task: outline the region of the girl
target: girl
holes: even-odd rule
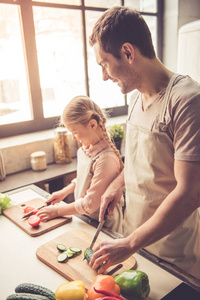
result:
[[[63,206],[59,206],[51,205],[40,210],[37,214],[43,222],[44,221],[60,216],[78,214],[84,214],[88,215],[92,218],[98,220],[101,197],[115,177],[117,177],[123,168],[123,163],[120,155],[114,144],[111,141],[105,128],[106,119],[101,109],[87,96],[77,96],[71,100],[65,108],[62,115],[61,120],[64,125],[72,134],[73,139],[76,139],[81,142],[82,147],[78,149],[77,156],[77,178],[73,180],[69,185],[58,191],[53,193],[48,202],[53,200],[52,204],[58,203],[70,194],[74,192],[75,202],[70,203]],[[105,226],[122,234],[122,222],[123,216],[122,211],[124,203],[123,202],[123,196],[121,199],[113,213],[113,215],[108,217],[105,223]]]

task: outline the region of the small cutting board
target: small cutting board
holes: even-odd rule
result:
[[[79,230],[73,230],[67,232],[48,242],[38,248],[36,252],[37,258],[46,264],[65,278],[70,281],[75,280],[81,280],[85,283],[85,287],[89,288],[95,277],[97,276],[97,272],[91,268],[88,264],[87,260],[83,260],[84,256],[84,252],[87,247],[89,247],[93,237],[92,235],[86,232]],[[78,247],[83,251],[80,255],[70,258],[67,262],[61,263],[57,262],[57,255],[60,254],[59,250],[57,248],[57,244],[62,244],[66,246],[66,248],[73,247]],[[121,273],[123,271],[136,268],[136,259],[132,256],[120,264],[111,267],[107,270],[106,274],[113,275]],[[96,244],[100,243],[100,239],[97,239]]]
[[[28,206],[32,206],[32,207],[36,208],[40,206],[46,202],[42,199],[40,198],[37,198],[30,200],[11,207],[3,211],[3,214],[28,234],[33,237],[35,237],[45,233],[69,222],[72,220],[72,216],[61,217],[50,220],[46,222],[42,222],[36,227],[29,226],[28,219],[21,219],[24,215],[24,208]]]

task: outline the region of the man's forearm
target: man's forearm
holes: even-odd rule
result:
[[[118,176],[114,179],[112,183],[113,183],[113,185],[117,186],[119,189],[119,187],[123,187],[125,183],[124,178],[124,169],[123,169]]]
[[[188,203],[188,194],[182,194],[176,187],[166,198],[158,208],[152,217],[150,218],[143,224],[139,227],[131,234],[128,237],[129,242],[133,252],[137,252],[140,249],[148,246],[156,242],[170,233],[174,230],[191,214],[197,209],[198,205],[191,205],[192,202]]]

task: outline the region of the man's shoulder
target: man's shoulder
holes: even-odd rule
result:
[[[177,79],[173,88],[173,90],[176,96],[177,96],[185,98],[190,96],[190,97],[198,95],[200,95],[200,83],[191,78],[190,76],[186,75],[180,75]]]

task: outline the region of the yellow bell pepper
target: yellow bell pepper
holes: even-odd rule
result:
[[[56,290],[55,294],[56,300],[86,300],[86,293],[85,286],[83,281],[76,280],[74,281],[65,283],[60,285]]]

